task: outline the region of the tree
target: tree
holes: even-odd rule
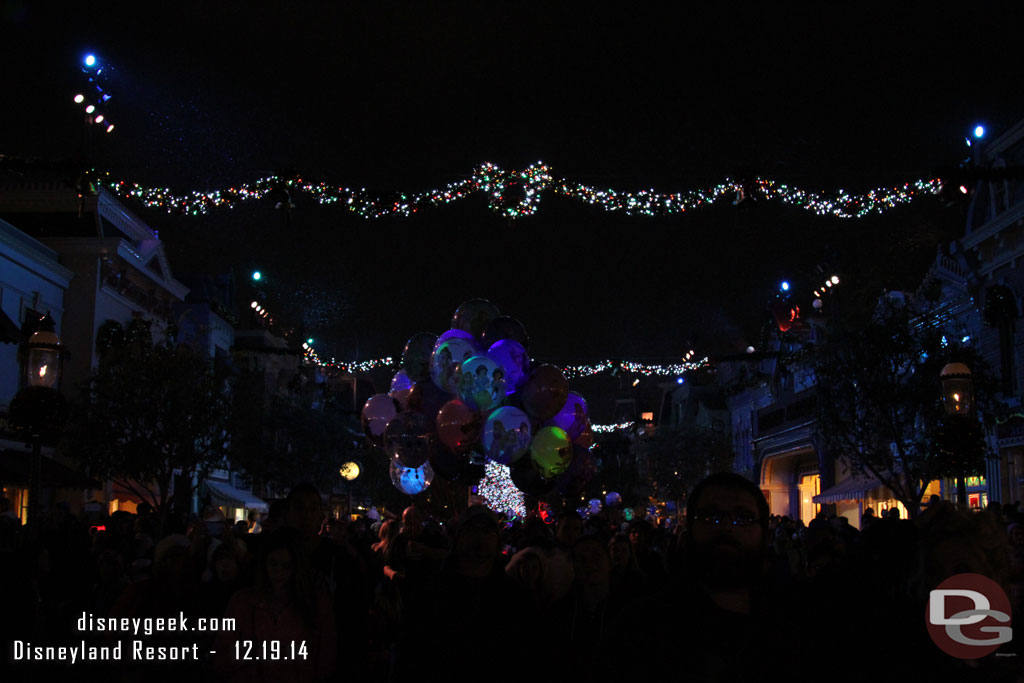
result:
[[[966,363],[973,371],[977,412],[987,418],[992,418],[994,381],[975,349],[955,343],[964,336],[942,325],[939,318],[930,314],[932,300],[918,307],[889,296],[881,302],[873,318],[856,326],[833,325],[827,343],[816,348],[813,355],[818,391],[817,434],[827,452],[848,461],[854,473],[871,476],[889,488],[913,518],[918,514],[923,493],[932,480],[945,476],[975,474],[983,468],[986,449],[981,429],[950,428],[941,405],[940,370],[953,359]]]
[[[339,479],[339,468],[346,461],[356,459],[363,463],[363,435],[358,430],[358,422],[327,395],[312,408],[312,397],[298,390],[265,397],[262,373],[243,373],[237,380],[238,390],[231,412],[231,434],[230,458],[232,465],[243,470],[256,484],[257,488],[266,483],[292,485],[305,481],[314,482],[324,491],[330,491]]]
[[[634,447],[638,455],[646,459],[650,478],[654,483],[657,496],[665,500],[681,500],[700,480],[713,473],[730,469],[734,460],[734,454],[728,440],[724,434],[713,429],[694,425],[665,425],[658,428],[653,435],[639,439]]]
[[[113,481],[151,504],[164,524],[170,511],[172,482],[176,483],[173,496],[179,501],[191,499],[195,484],[213,468],[223,465],[228,443],[227,421],[231,396],[228,370],[198,355],[188,346],[153,345],[144,336],[109,348],[73,406],[63,446],[66,453],[80,462],[91,476]]]

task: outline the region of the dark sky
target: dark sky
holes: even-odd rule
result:
[[[1024,115],[1018,18],[1010,3],[940,7],[932,2],[888,3],[833,13],[783,9],[781,4],[657,3],[638,9],[623,3],[356,3],[320,2],[38,3],[24,0],[3,2],[1,154],[49,159],[74,157],[82,151],[82,116],[72,102],[82,54],[92,49],[108,63],[109,115],[118,128],[90,146],[93,163],[131,181],[180,189],[213,189],[285,172],[354,187],[415,192],[464,178],[483,160],[514,170],[544,159],[558,176],[625,191],[651,188],[672,192],[704,187],[741,174],[761,175],[810,189],[859,191],[933,176],[966,156],[962,137],[979,121],[996,133]],[[414,331],[442,332],[461,300],[484,296],[528,326],[537,356],[579,362],[610,358],[674,360],[692,346],[702,354],[751,344],[779,279],[815,285],[819,265],[855,281],[887,263],[886,245],[959,232],[960,211],[927,201],[866,221],[827,219],[776,204],[742,210],[726,205],[696,213],[656,219],[613,215],[548,193],[537,216],[510,223],[489,211],[482,196],[407,218],[370,221],[300,196],[289,213],[262,203],[197,219],[138,210],[162,234],[177,272],[263,269],[285,306],[316,309],[314,333],[340,359],[397,354]]]

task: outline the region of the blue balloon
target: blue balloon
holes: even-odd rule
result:
[[[390,467],[390,476],[393,484],[403,493],[410,495],[415,495],[424,491],[430,486],[434,475],[431,465],[427,461],[419,467],[413,468],[404,467],[397,459],[393,458]]]
[[[529,417],[523,410],[509,406],[496,409],[485,422],[482,440],[485,454],[489,459],[504,465],[508,465],[518,460],[528,452],[532,439],[532,431]]]
[[[506,394],[505,373],[504,368],[487,356],[473,356],[461,364],[457,373],[456,384],[459,397],[469,406],[477,411],[486,412],[499,407],[504,400]]]

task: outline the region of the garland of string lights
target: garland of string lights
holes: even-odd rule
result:
[[[691,349],[683,357],[683,363],[663,365],[645,364],[636,362],[606,360],[596,364],[574,365],[566,365],[561,368],[567,379],[583,378],[606,372],[651,376],[680,376],[690,371],[707,367],[709,363],[708,359],[692,360],[696,353]],[[302,343],[303,355],[308,362],[317,365],[349,372],[366,372],[381,368],[397,368],[399,363],[391,356],[363,361],[338,361],[333,358],[329,361],[321,359],[317,353],[311,339]],[[272,326],[274,320],[268,309],[254,299],[249,306],[255,314]]]
[[[840,218],[862,218],[871,214],[879,214],[924,195],[936,195],[942,191],[943,183],[940,179],[919,180],[896,187],[875,189],[863,194],[851,194],[841,189],[828,194],[814,192],[759,178],[747,183],[728,179],[708,189],[669,193],[647,190],[632,192],[596,188],[554,177],[547,165],[540,161],[521,171],[506,171],[491,163],[480,164],[469,178],[451,183],[442,188],[416,193],[375,194],[364,189],[356,190],[294,177],[269,176],[253,183],[213,191],[177,193],[168,188],[149,188],[92,171],[94,178],[122,198],[136,200],[148,207],[191,216],[203,215],[211,209],[228,207],[276,194],[300,192],[312,195],[320,204],[341,204],[365,219],[393,216],[410,216],[425,208],[446,205],[479,193],[488,196],[490,208],[509,220],[536,215],[542,194],[548,190],[609,211],[642,216],[660,216],[684,213],[730,198],[736,203],[748,199],[777,200],[824,216],[829,215]]]

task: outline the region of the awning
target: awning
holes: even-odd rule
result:
[[[865,499],[883,485],[879,480],[863,475],[851,477],[813,497],[813,504],[826,504],[844,501],[853,501]]]
[[[48,488],[83,489],[102,489],[102,484],[44,455],[41,459],[40,474],[40,486]],[[29,486],[31,482],[32,453],[21,451],[3,450],[0,454],[0,482],[21,486]]]
[[[205,484],[209,493],[218,503],[232,507],[263,511],[268,511],[269,507],[266,502],[256,497],[252,493],[236,488],[225,482],[205,480]]]

